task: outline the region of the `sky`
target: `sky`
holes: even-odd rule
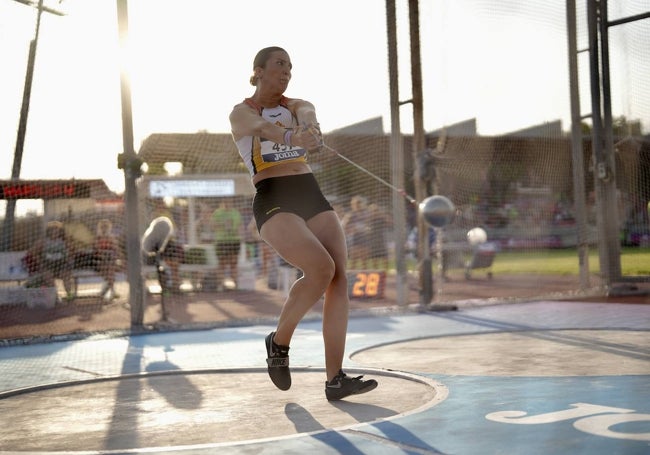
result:
[[[230,133],[228,118],[232,106],[254,92],[249,82],[254,54],[270,44],[284,47],[293,59],[293,77],[286,95],[311,100],[316,106],[321,127],[326,132],[375,117],[383,117],[384,131],[390,131],[390,117],[385,0],[286,0],[280,3],[260,0],[129,0],[129,42],[126,57],[119,52],[116,0],[47,0],[46,4],[67,14],[63,17],[43,13],[42,17],[21,174],[21,178],[103,178],[110,188],[120,193],[124,188],[124,174],[116,167],[117,155],[123,151],[119,75],[120,65],[124,60],[130,73],[135,151],[146,137],[154,133],[195,132]],[[570,124],[564,0],[522,2],[515,0],[420,0],[420,14],[425,130],[429,131],[476,117],[479,135],[496,135],[560,119],[566,131]],[[34,37],[36,10],[12,0],[0,0],[0,64],[2,71],[0,95],[0,179],[10,178],[23,90],[29,42]],[[622,79],[613,78],[614,112],[643,120],[647,132],[650,122],[647,83],[625,74]],[[407,0],[396,0],[400,101],[411,98]],[[624,55],[626,64],[631,58],[650,74],[650,55],[638,50]],[[402,133],[412,133],[411,105],[400,107]],[[583,111],[589,112],[585,55],[581,58]],[[627,0],[624,15],[647,11],[647,0]],[[638,89],[646,97],[636,102]]]

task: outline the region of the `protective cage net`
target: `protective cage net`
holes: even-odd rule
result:
[[[352,309],[422,302],[424,237],[431,243],[432,304],[469,299],[530,298],[548,295],[568,297],[600,285],[598,215],[589,117],[583,123],[583,169],[587,223],[584,234],[588,245],[588,284],[581,283],[570,119],[567,115],[569,78],[564,5],[519,6],[510,10],[501,1],[483,2],[467,20],[481,22],[486,29],[481,45],[489,47],[489,61],[479,46],[469,47],[460,60],[443,49],[423,53],[424,58],[444,63],[435,69],[443,80],[451,81],[470,67],[473,94],[494,99],[495,113],[506,111],[526,112],[525,94],[536,93],[535,99],[564,100],[548,112],[549,121],[507,134],[482,134],[483,112],[462,120],[447,115],[459,101],[450,96],[436,99],[436,112],[441,115],[440,128],[426,134],[426,149],[413,152],[413,136],[401,136],[402,160],[394,159],[390,136],[379,117],[335,132],[323,125],[327,147],[308,157],[316,178],[342,221],[349,247],[348,284]],[[128,227],[123,195],[111,193],[104,185],[99,171],[95,180],[29,182],[25,185],[5,182],[2,233],[10,242],[0,256],[0,339],[9,340],[128,329],[139,316],[133,306],[128,261],[142,262],[142,323],[147,327],[165,320],[167,327],[214,326],[228,322],[278,316],[289,287],[301,274],[261,242],[252,220],[251,205],[254,190],[229,134],[160,132],[150,136],[139,146],[138,155],[148,166],[138,185],[138,240],[150,233],[144,249],[127,251]],[[650,137],[650,94],[645,78],[650,70],[650,21],[640,20],[610,29],[610,70],[612,89],[617,199],[618,217],[623,278],[650,275]],[[558,71],[563,85],[531,83],[525,87],[481,86],[481,75],[486,72],[527,74],[520,62],[521,43],[527,43],[525,52],[539,55],[537,71]],[[454,203],[456,216],[450,224],[418,236],[417,207],[401,194],[445,195]],[[19,209],[25,198],[43,198],[44,214],[17,215],[9,224],[6,220],[11,198]],[[590,111],[588,60],[585,52],[578,57],[582,114]],[[646,12],[636,1],[610,2],[610,20]],[[578,2],[578,48],[587,47],[586,7]],[[440,37],[423,25],[420,32],[423,49]],[[454,20],[452,2],[442,2],[443,20]],[[538,37],[553,37],[554,48]],[[503,41],[504,29],[515,35]],[[406,295],[397,295],[401,282]],[[168,163],[180,163],[174,172]]]

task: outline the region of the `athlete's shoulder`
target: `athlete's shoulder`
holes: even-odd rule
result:
[[[312,103],[304,99],[300,98],[295,98],[283,97],[284,105],[289,108],[292,109],[300,106],[307,105],[312,106]]]
[[[231,113],[234,113],[242,111],[249,111],[253,110],[253,111],[257,110],[255,105],[250,98],[246,98],[239,103],[235,104],[232,109]]]
[[[255,107],[248,103],[248,99],[237,104],[233,107],[229,116],[230,121],[232,125],[241,125],[251,121],[252,117],[257,117],[259,114]]]

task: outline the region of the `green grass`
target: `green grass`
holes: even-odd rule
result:
[[[495,274],[524,274],[528,273],[562,275],[579,275],[578,252],[572,249],[561,250],[536,250],[512,252],[503,251],[496,254],[492,269]],[[650,248],[623,248],[621,254],[622,276],[650,275]],[[597,249],[591,248],[589,254],[589,273],[599,273],[600,269]]]
[[[580,274],[578,259],[578,252],[574,249],[550,249],[542,250],[501,251],[496,254],[492,268],[493,273],[501,275],[518,274],[541,274],[571,276],[576,276]],[[623,276],[650,276],[650,248],[621,248],[621,267]],[[589,274],[598,274],[600,270],[598,251],[595,247],[591,247],[589,253]],[[417,260],[410,258],[406,263],[408,271],[416,271],[418,267]],[[388,267],[394,271],[396,265],[392,262]],[[434,271],[436,270],[434,260]]]

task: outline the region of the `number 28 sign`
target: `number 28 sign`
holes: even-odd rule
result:
[[[373,270],[356,270],[347,272],[348,288],[348,294],[350,298],[364,299],[383,298],[386,278],[386,275],[385,271]]]

